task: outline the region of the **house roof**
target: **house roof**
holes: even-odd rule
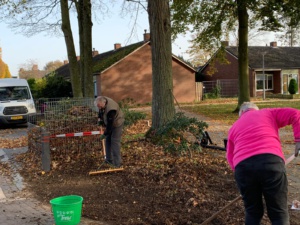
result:
[[[96,74],[100,73],[126,56],[140,47],[148,43],[143,41],[141,42],[140,42],[123,47],[103,53],[97,55],[93,57],[93,74]],[[55,72],[57,75],[62,76],[66,78],[69,78],[70,76],[69,63],[58,68]]]
[[[93,74],[98,74],[104,71],[126,57],[126,56],[145,45],[150,43],[150,41],[144,42],[146,41],[142,41],[127,46],[116,49],[106,52],[97,55],[93,57]],[[65,78],[69,78],[70,76],[69,63],[62,66],[56,70],[55,71],[56,74]],[[173,55],[173,58],[180,62],[187,67],[192,70],[195,71],[195,69],[187,64],[187,63],[181,60],[177,57]]]
[[[93,57],[94,66],[93,67],[93,72],[94,74],[98,74],[102,72],[110,67],[119,61],[124,58],[131,53],[144,45],[149,43],[150,42],[146,42],[142,41],[143,42],[140,42],[123,47],[119,48],[120,49],[113,50],[100,54],[97,55]]]
[[[249,60],[249,67],[253,69],[259,69],[263,68],[263,57],[264,59],[264,69],[293,69],[300,68],[300,47],[282,47],[260,46],[248,46]],[[226,51],[230,54],[238,58],[238,47],[227,46]],[[264,58],[263,56],[264,53]]]

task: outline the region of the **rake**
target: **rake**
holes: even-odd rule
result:
[[[120,167],[122,168],[113,168],[98,170],[94,171],[90,171],[89,174],[90,175],[94,175],[108,173],[115,172],[119,172],[124,170],[124,168]],[[101,164],[99,168],[100,168],[105,164],[106,156],[105,141],[103,138],[102,142],[102,146],[104,158],[104,162]],[[99,131],[102,131],[102,127],[101,130]]]

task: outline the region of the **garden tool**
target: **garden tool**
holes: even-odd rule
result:
[[[113,168],[113,166],[114,165],[108,164],[112,166],[112,168],[100,170],[95,171],[91,171],[90,170],[89,175],[94,175],[104,173],[116,172],[124,170],[124,168]],[[106,154],[105,139],[103,139],[101,140],[102,144],[102,148],[103,150],[104,162],[98,167],[101,168],[106,162]],[[103,128],[101,125],[100,129],[100,133],[102,134],[104,133]]]
[[[215,149],[219,150],[226,151],[226,149],[227,139],[224,139],[224,143],[225,147],[226,148],[218,146],[213,143],[207,131],[203,131],[205,132],[202,132],[202,137],[199,144],[202,146],[200,147]]]
[[[103,152],[104,160],[106,160],[106,153],[105,142],[105,138],[101,140],[102,144],[102,148]],[[102,126],[101,125],[100,130],[101,135],[103,135],[104,131]]]
[[[291,161],[295,159],[295,154],[293,154],[288,158],[286,159],[285,164],[286,165],[288,165]]]

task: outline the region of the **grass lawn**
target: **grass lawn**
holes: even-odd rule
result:
[[[219,120],[228,124],[233,124],[238,118],[238,113],[234,112],[237,106],[237,99],[217,99],[213,100],[211,99],[202,101],[202,102],[192,105],[187,105],[179,106],[183,109],[212,118],[216,120]],[[260,109],[265,108],[288,107],[300,109],[300,101],[292,99],[288,100],[269,99],[264,101],[257,99],[251,99],[251,101],[256,103],[256,104]]]

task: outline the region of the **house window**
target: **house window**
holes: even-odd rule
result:
[[[273,74],[265,74],[265,90],[273,90]],[[256,90],[263,90],[264,76],[263,74],[257,74],[256,77]]]

